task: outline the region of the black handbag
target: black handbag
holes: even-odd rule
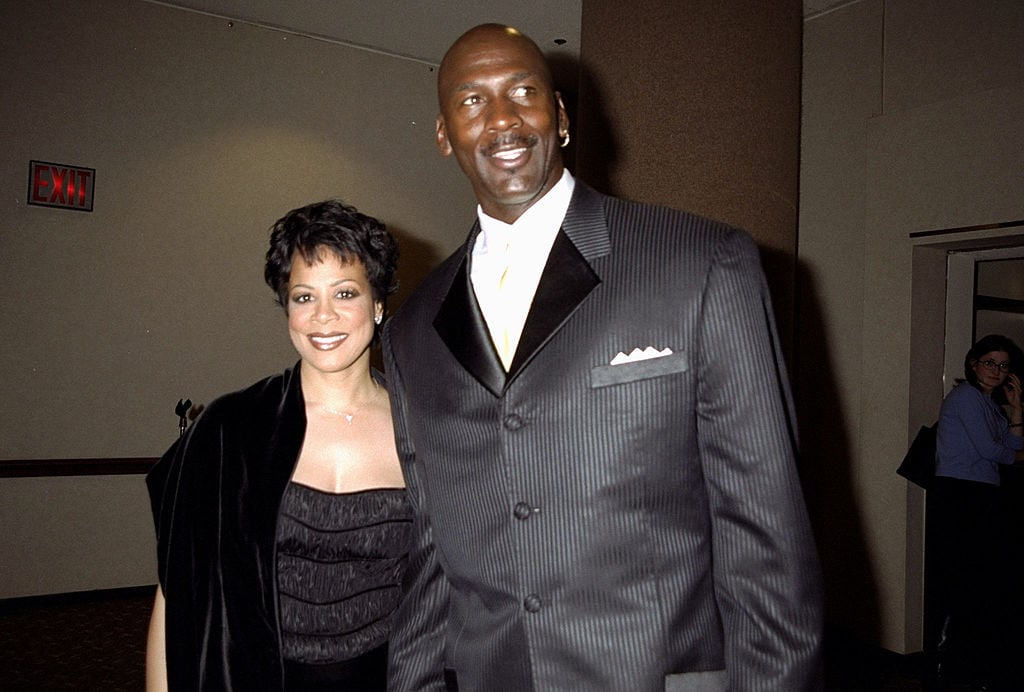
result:
[[[897,470],[898,474],[926,490],[930,487],[931,482],[935,475],[936,439],[936,430],[937,424],[930,426],[921,426]]]

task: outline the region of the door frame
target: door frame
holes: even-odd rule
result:
[[[963,373],[963,359],[974,338],[974,300],[976,265],[979,261],[1017,256],[1024,257],[1024,224],[1024,220],[1012,223],[912,233],[912,267],[910,345],[907,365],[909,373],[907,445],[921,426],[935,424],[944,396]],[[905,585],[905,649],[933,651],[939,630],[933,606],[934,598],[927,587],[925,543],[926,533],[926,493],[915,485],[907,483],[907,521]]]

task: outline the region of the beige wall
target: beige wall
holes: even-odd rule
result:
[[[178,434],[174,405],[183,396],[200,403],[290,365],[294,360],[282,317],[261,277],[269,224],[293,207],[335,195],[384,220],[399,237],[406,290],[463,238],[474,213],[471,192],[454,165],[439,159],[432,140],[436,103],[434,66],[132,0],[41,0],[1,3],[0,138],[0,377],[0,459],[156,457]],[[0,598],[155,582],[151,529],[141,475],[47,479],[0,479]],[[28,166],[32,158],[96,168],[95,211],[86,213],[26,205]],[[81,566],[91,556],[96,569]]]
[[[1024,5],[1017,1],[862,0],[805,21],[800,216],[798,260],[801,274],[797,384],[805,455],[811,462],[809,485],[826,570],[830,621],[897,652],[918,650],[921,642],[921,494],[893,473],[908,444],[908,431],[935,418],[941,398],[941,342],[933,325],[916,325],[913,319],[935,314],[934,301],[942,302],[941,263],[918,266],[917,286],[912,279],[914,248],[924,257],[930,243],[985,243],[1004,233],[1018,238],[994,242],[1019,242],[1020,229],[961,232],[912,241],[910,233],[1009,222],[1024,218],[1024,170],[1020,155],[1024,132],[1024,65],[1018,49],[1024,36]]]
[[[156,564],[152,522],[141,475],[113,475],[109,476],[71,476],[51,478],[12,478],[0,479],[0,551],[3,568],[0,574],[0,598],[144,585],[156,583]]]

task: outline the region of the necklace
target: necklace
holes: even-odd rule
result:
[[[353,425],[354,414],[370,402],[370,398],[366,398],[360,403],[362,404],[351,412],[342,411],[331,407],[325,403],[321,405],[324,410],[331,414],[344,418],[348,425]],[[379,386],[376,381],[371,379],[374,392],[379,388]]]
[[[323,407],[326,411],[337,416],[345,417],[344,418],[348,424],[352,426],[354,415],[350,413],[348,413],[334,409],[324,404]]]

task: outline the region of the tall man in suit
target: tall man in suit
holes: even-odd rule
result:
[[[816,558],[794,463],[795,423],[756,245],[739,230],[685,213],[606,197],[574,179],[562,166],[559,145],[568,141],[568,117],[542,54],[532,41],[508,26],[482,25],[461,36],[445,55],[438,74],[437,144],[443,156],[454,155],[477,195],[479,216],[466,243],[429,276],[385,330],[385,355],[399,451],[417,518],[405,595],[391,644],[390,687],[396,690],[622,690],[762,690],[794,692],[820,686],[820,593]]]

